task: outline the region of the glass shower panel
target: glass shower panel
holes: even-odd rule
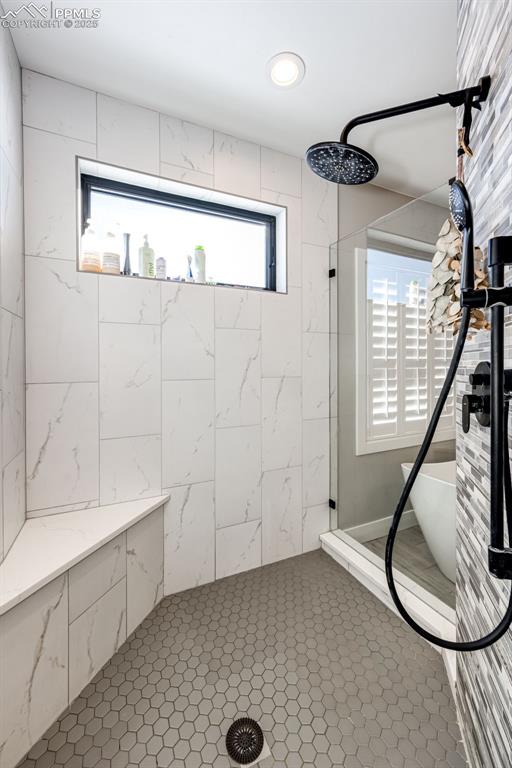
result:
[[[338,255],[338,242],[330,245],[329,262],[329,401],[330,458],[330,530],[338,528],[337,514],[338,490],[338,370],[338,277],[337,273]]]

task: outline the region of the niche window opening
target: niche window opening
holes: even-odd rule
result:
[[[84,173],[80,173],[81,233],[85,232],[88,220],[103,233],[117,229],[121,234],[130,233],[130,258],[132,273],[140,277],[139,252],[146,234],[157,259],[161,256],[166,260],[166,278],[176,281],[184,281],[188,279],[189,256],[193,257],[196,245],[203,245],[206,255],[205,279],[195,281],[209,284],[276,291],[276,216],[256,210],[246,209],[211,200],[192,197]],[[123,273],[124,257],[122,253],[120,268]]]

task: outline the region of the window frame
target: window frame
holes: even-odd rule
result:
[[[91,203],[91,192],[98,192],[128,199],[215,216],[225,219],[260,224],[265,227],[265,286],[240,285],[233,283],[214,283],[221,286],[276,292],[276,247],[276,217],[270,214],[241,208],[220,203],[181,195],[82,172],[80,176],[81,215],[80,230],[84,233],[87,221],[90,217]]]
[[[369,390],[368,357],[368,305],[367,268],[369,248],[386,251],[398,255],[421,258],[419,251],[412,246],[408,254],[405,248],[396,250],[387,243],[373,240],[366,248],[355,247],[355,297],[355,333],[356,399],[355,419],[356,455],[363,455],[410,447],[419,446],[424,436],[424,430],[390,436],[376,437],[369,437],[369,409],[370,405],[368,395]],[[432,442],[441,442],[455,439],[456,419],[455,402],[450,426],[438,427]],[[429,372],[427,387],[432,387],[431,373]],[[429,345],[433,345],[433,340],[428,338]],[[426,419],[427,424],[430,417],[428,412]]]

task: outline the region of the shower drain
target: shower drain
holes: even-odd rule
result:
[[[257,760],[261,753],[264,745],[264,739],[262,730],[258,723],[252,719],[248,718],[240,718],[231,724],[226,737],[226,745],[228,753],[232,760],[242,765],[246,765]]]

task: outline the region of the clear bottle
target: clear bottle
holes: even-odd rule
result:
[[[120,270],[121,252],[119,240],[113,232],[108,232],[105,239],[102,255],[102,272],[106,274],[113,274],[120,275]]]
[[[86,228],[81,238],[80,271],[101,273],[101,253],[99,239],[92,225],[91,219],[88,219]]]
[[[158,279],[165,280],[167,275],[167,270],[166,259],[162,256],[156,259],[156,278]]]
[[[139,267],[141,275],[144,277],[155,278],[155,257],[154,250],[149,245],[148,236],[144,234],[144,241],[143,245],[139,250]]]

